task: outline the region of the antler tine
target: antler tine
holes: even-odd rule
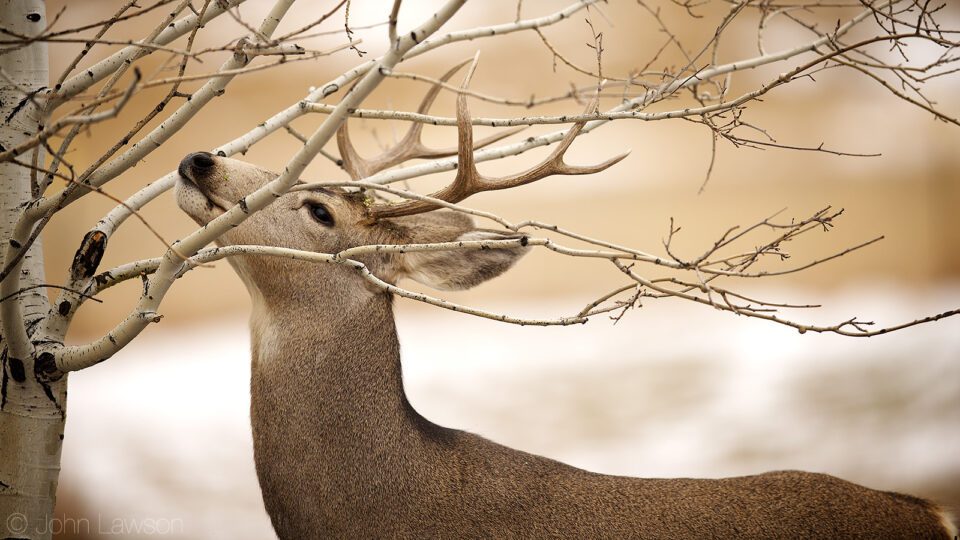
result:
[[[543,162],[521,173],[499,178],[487,178],[480,174],[475,165],[472,128],[465,93],[459,93],[457,105],[458,133],[458,160],[457,175],[449,185],[429,196],[450,203],[457,203],[476,193],[512,188],[531,183],[552,175],[579,175],[596,173],[608,168],[625,158],[629,152],[614,157],[596,165],[588,166],[572,166],[564,162],[563,157],[576,137],[581,133],[586,121],[578,122],[571,127],[557,146]],[[437,209],[438,205],[426,200],[412,200],[397,204],[384,203],[372,206],[370,210],[371,217],[378,218],[397,217],[422,213]],[[476,58],[460,87],[465,89],[471,78],[476,65]],[[587,106],[586,113],[595,110],[597,97]]]
[[[410,150],[406,156],[396,151],[395,161],[383,168],[388,168],[408,159],[417,158],[436,158],[454,155],[458,153],[458,146],[444,149],[431,149],[422,144],[421,135],[424,124],[415,121],[401,141],[395,148],[400,148],[406,145],[410,145]],[[499,132],[480,140],[473,145],[473,149],[478,149],[496,142],[525,129],[521,127]],[[427,114],[434,101],[442,88],[440,84],[435,84],[425,96],[417,110],[421,114]],[[464,66],[476,60],[468,59],[454,66],[439,79],[443,83],[447,82],[452,76]]]
[[[369,176],[370,165],[368,161],[360,157],[349,139],[348,128],[348,120],[344,120],[337,132],[337,143],[342,162],[343,167],[354,181],[360,180]]]
[[[337,133],[337,142],[344,168],[354,181],[362,179],[411,159],[437,158],[455,155],[459,148],[439,149],[431,149],[422,144],[421,137],[424,123],[414,122],[399,143],[372,159],[361,158],[350,141],[346,120]],[[442,88],[441,84],[434,84],[425,95],[417,109],[419,114],[426,114],[439,94]],[[496,133],[477,142],[474,148],[481,148],[515,134],[525,128],[518,128]],[[473,60],[466,60],[453,67],[440,78],[439,82],[447,82],[457,71]]]
[[[582,121],[574,124],[553,151],[544,161],[522,173],[495,179],[480,178],[484,186],[483,191],[506,189],[524,185],[552,175],[580,175],[597,173],[610,167],[628,156],[629,152],[621,154],[596,165],[586,166],[575,166],[565,163],[564,158],[565,153],[580,134],[587,121]],[[595,111],[598,103],[598,97],[594,97],[585,109],[584,114]]]

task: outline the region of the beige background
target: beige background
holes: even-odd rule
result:
[[[774,345],[749,350],[790,372],[816,357],[851,363],[842,378],[817,369],[784,387],[806,424],[779,428],[811,434],[807,442],[764,452],[780,432],[743,428],[741,449],[722,467],[690,459],[670,465],[671,452],[647,454],[662,459],[650,474],[738,474],[770,468],[813,467],[885,488],[907,489],[959,503],[960,464],[922,444],[893,458],[881,452],[910,431],[870,431],[884,438],[837,446],[837,460],[812,458],[810,449],[832,434],[843,440],[844,427],[896,417],[937,417],[948,448],[959,447],[954,413],[960,389],[946,382],[956,374],[957,321],[882,342],[791,341],[779,330],[709,313],[701,307],[647,307],[619,334],[564,334],[480,324],[414,304],[401,303],[400,317],[414,399],[452,425],[471,428],[512,445],[567,459],[595,469],[644,475],[646,469],[626,466],[631,426],[665,420],[694,429],[716,408],[704,393],[681,394],[675,389],[703,385],[739,392],[720,382],[748,376],[757,366],[733,370],[744,355],[728,340],[767,340]],[[793,263],[830,253],[880,234],[887,238],[877,246],[759,288],[775,295],[833,305],[829,318],[859,314],[889,324],[956,307],[960,259],[960,130],[897,100],[866,78],[832,70],[776,90],[744,117],[783,143],[883,155],[871,158],[842,157],[812,152],[736,149],[721,140],[712,178],[704,194],[697,193],[709,163],[710,135],[704,127],[679,120],[650,123],[626,121],[603,127],[575,143],[568,161],[588,164],[629,149],[632,155],[614,168],[592,177],[553,178],[512,192],[478,195],[470,203],[514,220],[534,218],[659,254],[672,216],[683,229],[674,246],[681,255],[696,256],[729,226],[749,224],[785,207],[784,216],[804,217],[827,205],[847,209],[834,230],[789,245]],[[332,58],[239,77],[184,130],[107,188],[122,198],[169,171],[190,151],[209,149],[236,137],[359,61],[349,50]],[[596,262],[568,259],[545,251],[533,253],[507,276],[473,291],[446,295],[456,301],[544,316],[567,314],[621,281],[615,269]],[[484,48],[473,89],[516,99],[565,92],[571,81],[589,85],[589,79],[552,64],[552,56],[532,33],[456,45],[415,59],[401,69],[436,76],[480,47]],[[177,283],[163,304],[164,321],[144,335],[144,348],[219,331],[240,343],[249,300],[240,282],[224,262],[211,269],[199,268]],[[81,515],[107,511],[107,503],[90,493],[131,481],[133,472],[118,481],[107,472],[77,474],[68,467],[87,467],[80,458],[108,449],[137,453],[137,430],[159,429],[144,418],[123,425],[126,436],[67,437],[62,501]],[[664,40],[649,15],[630,2],[613,2],[593,21],[604,34],[604,71],[616,75],[646,63]],[[82,398],[124,380],[109,364],[148,356],[146,349],[132,349],[101,367],[73,376],[71,424],[92,432],[110,422],[109,410],[138,406],[136,394],[92,404]],[[114,204],[92,195],[58,215],[44,237],[50,281],[61,282],[82,234]],[[432,356],[457,355],[448,349],[414,345],[431,339],[430,327],[450,332],[481,331],[485,343],[532,341],[529,348],[499,349],[488,378],[480,363],[453,374]],[[160,99],[161,89],[139,92],[123,114],[80,137],[69,157],[79,171]],[[135,302],[138,282],[105,292],[102,304],[87,303],[71,328],[72,343],[96,338],[117,323]],[[101,268],[162,253],[162,245],[133,219],[112,239]],[[545,33],[576,63],[592,67],[589,30],[582,15]],[[169,242],[195,227],[167,194],[142,213]],[[387,81],[365,105],[412,111],[425,89],[423,82]],[[451,30],[513,20],[514,2],[472,2],[451,24]],[[662,12],[691,50],[698,49],[717,13],[704,7],[705,19],[692,20],[666,1]],[[293,137],[279,131],[242,158],[278,170],[300,145]],[[403,124],[353,120],[352,131],[362,152],[371,153],[403,132]],[[117,1],[49,2],[50,14],[66,5],[61,26],[97,21],[116,9]],[[721,47],[722,60],[756,55],[755,18],[732,26]],[[131,469],[150,472],[144,485],[180,485],[169,479],[169,456],[160,442]],[[960,110],[960,78],[946,77],[930,86],[939,107],[956,116]],[[565,369],[552,368],[550,340],[574,339],[581,362]],[[197,47],[218,46],[236,35],[236,25],[225,20],[211,23]],[[767,50],[779,50],[808,36],[775,23],[767,32]],[[355,26],[384,19],[384,2],[356,1],[351,14]],[[744,92],[784,68],[776,66],[734,76],[732,94]],[[311,180],[344,179],[346,174],[319,157],[305,175]],[[490,173],[518,170],[545,154],[541,151],[481,168]],[[400,26],[407,29],[439,2],[407,2]],[[149,515],[157,499],[130,497],[118,515]],[[528,113],[471,100],[474,115],[502,116]],[[300,25],[329,3],[302,2],[290,19]],[[371,56],[382,50],[382,28],[358,33]],[[70,59],[76,45],[51,46],[54,73]],[[921,479],[890,473],[926,461],[937,464]],[[450,146],[451,128],[426,128],[429,144]],[[910,407],[911,396],[928,391],[943,397],[929,408]],[[563,2],[524,2],[525,16],[545,14]],[[222,524],[227,499],[213,493],[203,498]],[[226,57],[222,52],[190,67],[192,73],[210,72]],[[253,0],[241,10],[252,22],[269,7],[269,2]],[[139,375],[162,382],[161,366],[141,361]],[[543,114],[578,111],[582,105],[568,102],[540,108]],[[808,355],[789,364],[778,351],[777,342]],[[114,37],[135,37],[145,30],[139,22],[120,27]],[[309,133],[323,118],[318,115],[296,121],[297,129]],[[444,95],[433,108],[437,114],[452,115],[452,98]],[[763,423],[777,420],[757,404],[745,406]],[[830,465],[870,460],[871,451],[887,456],[861,468]],[[243,465],[244,489],[256,491],[250,464]],[[956,27],[960,12],[951,4],[941,16]],[[425,190],[451,177],[443,174],[415,184]],[[344,42],[339,35],[312,42],[321,49]],[[591,369],[612,357],[626,359],[614,369]],[[245,392],[242,375],[225,393],[237,397]],[[605,440],[623,440],[622,449],[604,454]],[[213,537],[201,531],[195,520],[184,537]],[[681,58],[673,52],[654,65],[677,65]],[[900,367],[924,378],[908,386]],[[97,47],[83,66],[116,47]],[[691,336],[703,333],[703,348],[690,348]],[[885,348],[893,352],[878,365],[870,361]],[[242,409],[227,424],[242,430]],[[335,31],[343,21],[337,17],[321,28]],[[197,496],[195,484],[187,481],[184,496]],[[603,346],[592,340],[614,340],[621,349]],[[584,399],[587,391],[618,399]],[[522,385],[514,392],[495,390],[509,384]],[[835,425],[808,420],[834,416]],[[188,424],[189,419],[177,416],[170,425]],[[677,404],[678,396],[689,398],[688,409]],[[175,98],[161,119],[183,101]],[[826,19],[850,15],[835,9]],[[871,398],[845,401],[848,393]],[[159,59],[144,62],[148,74]],[[531,128],[521,136],[552,129]],[[684,455],[697,453],[680,443]]]

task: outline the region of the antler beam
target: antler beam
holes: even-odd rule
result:
[[[451,156],[458,153],[458,148],[438,149],[430,149],[421,142],[423,123],[414,122],[400,142],[377,157],[370,159],[361,158],[349,139],[348,120],[344,122],[337,132],[337,142],[344,168],[354,181],[363,179],[411,159],[430,159]],[[441,84],[436,84],[427,92],[417,110],[418,114],[426,114],[429,110],[442,88]],[[481,148],[515,134],[523,128],[498,133],[477,142],[475,148]],[[441,83],[446,82],[461,68],[471,61],[467,60],[458,64],[452,68],[439,79]]]
[[[625,153],[593,166],[574,166],[566,164],[563,159],[565,153],[575,139],[580,133],[586,122],[578,122],[567,132],[557,147],[544,161],[522,173],[498,178],[485,177],[476,169],[473,151],[478,145],[474,144],[473,135],[466,94],[461,92],[457,98],[458,154],[457,174],[452,183],[429,196],[450,203],[457,203],[477,193],[511,188],[528,184],[552,175],[579,175],[596,173],[604,170],[624,159],[630,153]],[[375,219],[397,217],[422,213],[437,209],[439,205],[426,200],[412,200],[400,203],[384,203],[372,205],[369,210],[371,217]],[[477,58],[475,57],[460,87],[464,91],[469,85],[477,64]],[[588,112],[596,108],[596,99],[587,106]],[[459,66],[444,76],[448,79]]]

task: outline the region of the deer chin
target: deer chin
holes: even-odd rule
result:
[[[181,176],[175,186],[175,195],[178,206],[200,225],[204,225],[226,212],[224,205],[205,193],[191,180]]]

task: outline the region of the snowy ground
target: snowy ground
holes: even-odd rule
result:
[[[906,490],[960,504],[960,320],[949,320],[870,340],[810,335],[725,315],[701,307],[662,303],[630,314],[614,327],[601,319],[577,328],[518,328],[437,310],[423,312],[401,303],[398,317],[408,392],[417,409],[436,422],[477,432],[499,442],[601,472],[648,476],[723,476],[789,468],[823,471],[878,488]],[[156,328],[105,364],[71,376],[68,426],[64,446],[61,497],[75,516],[89,520],[91,530],[119,519],[131,525],[168,525],[169,538],[256,539],[273,537],[256,484],[248,422],[248,340],[244,313],[220,323],[172,330]],[[831,313],[837,320],[857,313],[890,323],[960,305],[960,290],[948,288],[899,296],[876,286],[831,298]],[[572,310],[542,306],[513,306],[512,312],[558,313]]]

